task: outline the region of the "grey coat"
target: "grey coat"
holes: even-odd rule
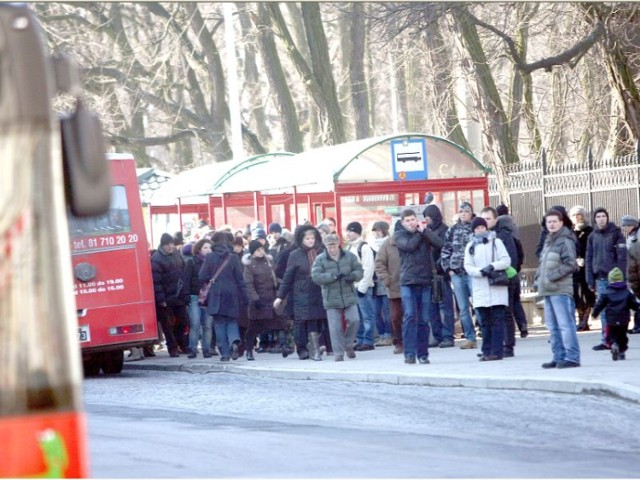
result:
[[[312,271],[311,275],[314,282],[321,286],[322,291],[323,303],[325,309],[343,309],[358,303],[355,292],[354,283],[362,279],[364,273],[363,268],[356,255],[341,248],[339,257],[337,261],[330,257],[326,251],[317,256],[312,267]],[[352,277],[348,280],[344,278],[338,279],[338,272]]]
[[[557,233],[547,235],[540,258],[539,266],[536,273],[534,285],[539,295],[544,296],[567,295],[573,297],[573,272],[577,269],[575,237],[569,228],[563,226]]]

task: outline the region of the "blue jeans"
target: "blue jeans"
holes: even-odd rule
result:
[[[378,333],[381,338],[391,338],[390,311],[388,297],[385,295],[373,295],[372,300],[374,316]]]
[[[373,301],[373,288],[369,288],[364,296],[357,294],[358,304],[358,308],[361,320],[357,335],[357,344],[362,345],[374,345],[374,333],[375,325]]]
[[[471,313],[470,297],[472,296],[472,278],[466,274],[461,275],[455,274],[451,277],[453,285],[453,290],[460,313],[460,318],[463,330],[466,340],[476,342],[476,334]]]
[[[553,358],[554,362],[568,361],[580,363],[580,351],[575,320],[575,306],[574,299],[567,295],[544,296],[544,309],[545,323],[550,333],[550,339]]]
[[[203,354],[207,354],[211,353],[211,345],[213,333],[213,317],[207,314],[205,309],[198,304],[198,295],[191,295],[191,302],[188,311],[190,320],[189,331],[189,350],[194,353],[197,353],[198,341],[202,332],[202,350]]]
[[[229,358],[231,351],[231,344],[234,342],[240,342],[239,326],[236,319],[220,315],[215,315],[213,318],[213,323],[216,334],[217,344],[221,358]]]
[[[431,303],[430,319],[431,323],[431,327],[435,340],[440,343],[444,340],[454,340],[454,335],[455,319],[453,307],[453,293],[449,279],[445,277],[443,282],[443,290],[442,295],[443,301],[439,303]]]
[[[601,343],[606,345],[607,328],[606,330],[607,324],[606,309],[603,309],[600,314],[600,318],[602,327],[601,338]],[[596,280],[596,291],[597,295],[596,302],[600,297],[601,295],[605,293],[609,283],[607,279],[602,278]]]
[[[431,307],[431,287],[420,285],[400,285],[403,311],[403,326],[402,324],[404,353],[405,358],[412,356],[423,357],[428,357],[429,325],[429,315]]]

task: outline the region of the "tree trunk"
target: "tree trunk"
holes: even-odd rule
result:
[[[364,12],[365,5],[361,3],[351,2],[352,13],[350,35],[350,41],[351,47],[349,57],[350,57],[349,70],[351,89],[351,96],[355,117],[356,139],[369,138],[371,135],[371,128],[369,122],[369,107],[367,87],[364,64],[365,42],[366,38]]]
[[[278,110],[282,124],[282,132],[284,140],[284,147],[286,151],[297,153],[303,151],[302,136],[298,121],[296,108],[287,83],[286,77],[279,58],[273,34],[269,25],[269,14],[264,3],[258,3],[258,16],[254,19],[258,32],[258,40],[269,82],[276,96],[275,106]]]

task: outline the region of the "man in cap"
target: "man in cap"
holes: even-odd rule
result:
[[[360,321],[357,308],[358,299],[354,292],[353,283],[359,281],[362,277],[363,271],[360,263],[354,254],[342,250],[339,238],[334,234],[328,234],[323,240],[326,250],[317,256],[312,266],[311,274],[313,282],[321,286],[322,291],[323,305],[326,310],[329,329],[334,355],[334,361],[343,361],[345,352],[348,358],[355,358],[354,343]],[[346,329],[343,329],[342,318],[343,313],[346,323]]]
[[[609,214],[605,208],[599,207],[594,210],[594,230],[587,240],[586,269],[586,275],[589,288],[599,296],[605,292],[609,283],[608,274],[614,267],[618,267],[622,272],[626,272],[626,241],[620,228],[614,223],[609,221]],[[601,342],[592,348],[598,351],[607,350],[611,347],[607,343],[607,333],[606,312],[604,311],[600,314],[602,329]]]
[[[622,229],[627,236],[627,279],[630,289],[636,296],[640,298],[640,252],[639,229],[639,220],[630,215],[624,215],[621,220]],[[634,328],[628,331],[633,334],[640,334],[640,310],[637,310],[634,315]]]
[[[459,205],[457,222],[447,230],[441,252],[440,260],[443,271],[450,276],[453,286],[453,290],[460,313],[460,318],[466,342],[459,347],[463,349],[477,349],[476,334],[471,313],[470,297],[472,292],[471,279],[467,274],[464,268],[464,258],[466,246],[472,234],[471,227],[471,221],[473,217],[473,210],[470,202],[464,201]]]
[[[354,283],[358,299],[358,307],[361,319],[360,325],[357,336],[357,343],[354,350],[361,351],[366,351],[375,349],[374,344],[374,337],[375,321],[374,316],[373,293],[374,282],[373,278],[375,271],[375,259],[373,249],[361,238],[363,227],[359,222],[355,221],[349,223],[346,228],[346,235],[349,242],[345,250],[352,253],[357,257],[363,268],[364,273],[362,279]]]

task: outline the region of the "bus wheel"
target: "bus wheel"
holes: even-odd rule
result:
[[[83,369],[85,377],[90,376],[97,376],[100,371],[100,367],[99,358],[93,356],[87,360],[83,361]]]
[[[102,369],[104,374],[118,374],[122,372],[124,361],[124,350],[117,350],[103,353],[102,365]]]

